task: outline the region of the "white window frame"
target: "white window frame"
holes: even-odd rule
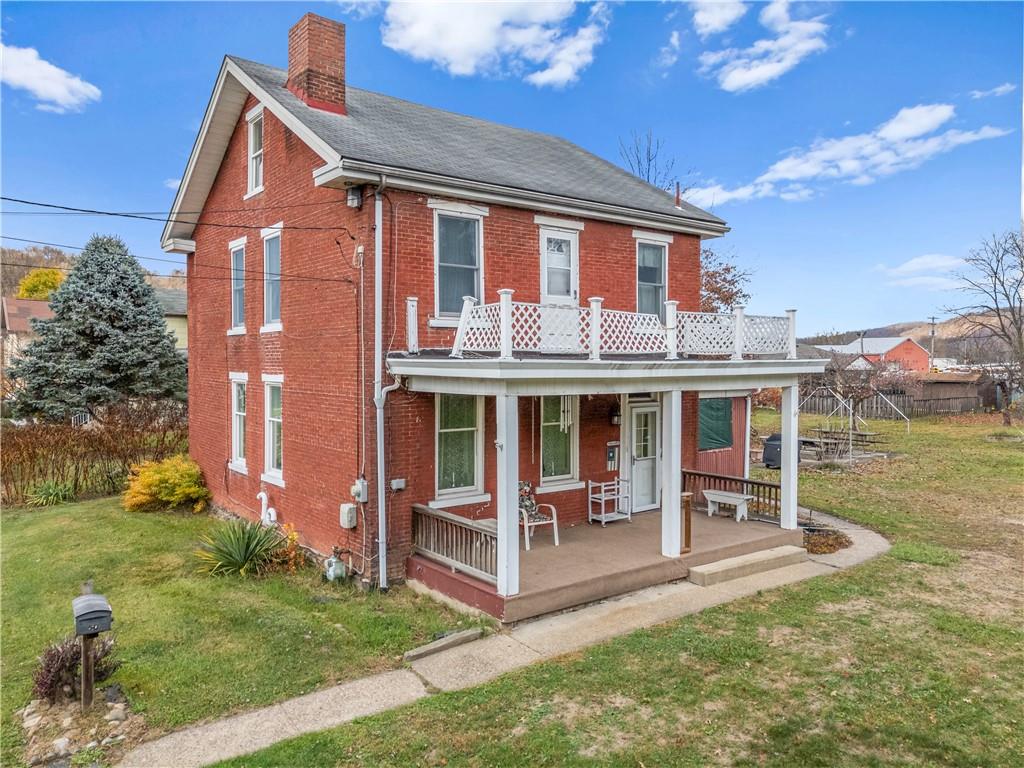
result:
[[[266,138],[263,111],[263,105],[259,104],[246,114],[247,128],[247,191],[242,199],[247,199],[260,193],[264,190],[265,172],[265,142]],[[259,122],[261,133],[261,148],[257,153],[252,150],[254,129]],[[260,161],[260,174],[259,185],[255,184],[254,173],[255,158],[258,154]]]
[[[433,230],[434,264],[434,313],[428,324],[433,327],[457,327],[459,319],[459,312],[442,314],[439,306],[440,302],[439,279],[440,272],[439,251],[440,242],[439,219],[441,215],[453,218],[472,219],[478,221],[478,271],[479,299],[482,304],[485,300],[484,228],[484,218],[489,215],[489,207],[430,199],[427,204],[434,211]]]
[[[540,297],[543,302],[549,294],[548,289],[547,238],[567,240],[571,243],[570,264],[569,268],[570,276],[570,295],[557,302],[569,306],[577,306],[579,302],[579,282],[580,262],[578,230],[573,230],[546,226],[542,226],[539,231],[540,279]]]
[[[570,448],[570,470],[568,474],[546,477],[544,473],[544,450],[543,431],[545,427],[543,401],[545,397],[561,398],[561,395],[541,396],[538,424],[538,439],[540,443],[540,483],[536,491],[541,493],[583,486],[579,481],[579,398],[576,394],[571,396],[572,421],[569,432]]]
[[[284,376],[280,374],[263,374],[262,379],[264,386],[264,412],[263,416],[264,436],[264,470],[260,477],[262,481],[285,488],[283,473],[283,391]],[[280,469],[271,467],[273,452],[273,445],[271,428],[270,405],[270,393],[272,387],[279,387],[281,391],[282,415],[279,421],[282,439],[282,461]]]
[[[283,259],[284,253],[282,236],[283,222],[279,222],[260,231],[263,244],[263,323],[260,328],[260,333],[270,333],[282,331],[282,321],[280,316],[283,312],[283,287],[281,279],[281,272],[283,268]],[[270,281],[267,269],[267,241],[278,238],[279,254],[279,264],[277,276],[279,299],[279,317],[275,320],[269,322],[267,318],[268,306],[268,292],[267,287]]]
[[[664,314],[664,302],[668,300],[669,278],[669,245],[671,241],[671,236],[667,239],[651,236],[653,233],[644,233],[645,237],[637,237],[638,232],[634,231],[636,242],[635,268],[634,273],[636,285],[635,305],[637,314],[640,314],[639,297],[640,292],[639,267],[639,256],[641,244],[661,248],[663,253],[663,298],[657,314],[664,324],[665,319]]]
[[[230,470],[242,474],[247,474],[246,449],[244,437],[240,442],[238,431],[238,419],[240,415],[245,425],[244,431],[248,433],[248,392],[247,388],[248,374],[243,372],[229,372],[230,398],[230,448],[231,456],[228,466]],[[245,389],[246,410],[239,414],[237,391],[239,384]]]
[[[245,281],[246,275],[245,264],[247,237],[243,236],[228,243],[229,259],[229,273],[231,278],[229,282],[231,316],[227,335],[242,335],[246,333],[245,322]],[[242,250],[242,324],[235,324],[236,301],[234,280],[236,271],[234,261],[235,252]]]
[[[484,397],[479,395],[463,395],[476,398],[476,418],[474,454],[474,485],[460,488],[440,489],[438,483],[440,455],[440,409],[441,393],[435,393],[435,428],[434,432],[435,454],[434,468],[435,498],[429,505],[440,508],[465,504],[484,503],[491,501],[491,495],[484,492]]]

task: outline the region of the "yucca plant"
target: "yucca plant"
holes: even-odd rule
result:
[[[276,529],[245,520],[235,520],[219,526],[212,533],[201,536],[201,546],[195,553],[200,563],[198,571],[212,575],[238,574],[242,576],[261,575],[273,568],[287,539]]]
[[[74,500],[74,492],[72,487],[69,483],[65,483],[49,480],[41,483],[34,487],[26,496],[26,505],[35,507],[52,506]]]

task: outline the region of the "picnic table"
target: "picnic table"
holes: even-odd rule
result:
[[[817,434],[817,438],[813,438],[807,442],[817,449],[820,458],[823,453],[830,453],[837,455],[844,453],[851,444],[856,448],[866,451],[873,449],[888,442],[881,433],[868,431],[840,429],[820,427],[810,429],[810,431]]]

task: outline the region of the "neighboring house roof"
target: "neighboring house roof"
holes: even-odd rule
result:
[[[347,86],[344,116],[310,107],[285,87],[287,71],[228,55],[222,69],[162,239],[166,249],[175,250],[173,241],[190,239],[197,215],[190,212],[201,211],[246,97],[250,92],[328,163],[313,174],[317,183],[326,183],[331,173],[364,174],[373,179],[384,173],[395,181],[399,173],[418,174],[423,183],[448,183],[462,192],[472,188],[480,194],[522,195],[533,201],[529,207],[553,211],[560,202],[571,201],[602,219],[631,214],[649,220],[649,225],[715,237],[729,231],[723,220],[688,203],[675,207],[673,196],[562,138],[510,127]]]
[[[797,343],[797,355],[798,359],[830,359],[831,355],[825,350],[818,346],[807,344]]]
[[[976,383],[981,379],[983,374],[979,373],[936,372],[921,374],[917,377],[918,381],[925,383]]]
[[[164,316],[187,316],[187,291],[179,289],[166,288],[153,286],[153,289],[162,308]]]
[[[831,352],[858,354],[884,355],[903,342],[909,340],[916,344],[910,337],[865,337],[843,345],[817,345],[819,349]]]
[[[2,300],[2,312],[0,318],[0,326],[13,333],[29,333],[33,331],[31,324],[31,319],[50,319],[55,315],[46,300],[37,300],[21,299],[4,296]]]

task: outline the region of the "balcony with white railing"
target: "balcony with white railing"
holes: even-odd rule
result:
[[[726,356],[739,361],[745,357],[769,355],[796,359],[795,310],[788,310],[784,316],[749,315],[741,307],[728,313],[679,312],[676,301],[665,301],[665,322],[658,315],[603,309],[601,297],[590,298],[587,306],[514,302],[512,289],[500,289],[497,303],[477,304],[473,297],[465,297],[450,357],[461,358],[467,353],[497,355],[499,359],[512,359],[518,354],[584,355],[594,360],[618,356],[642,356],[675,360],[691,356]],[[415,297],[407,300],[407,336],[409,353],[418,352],[418,319]]]

